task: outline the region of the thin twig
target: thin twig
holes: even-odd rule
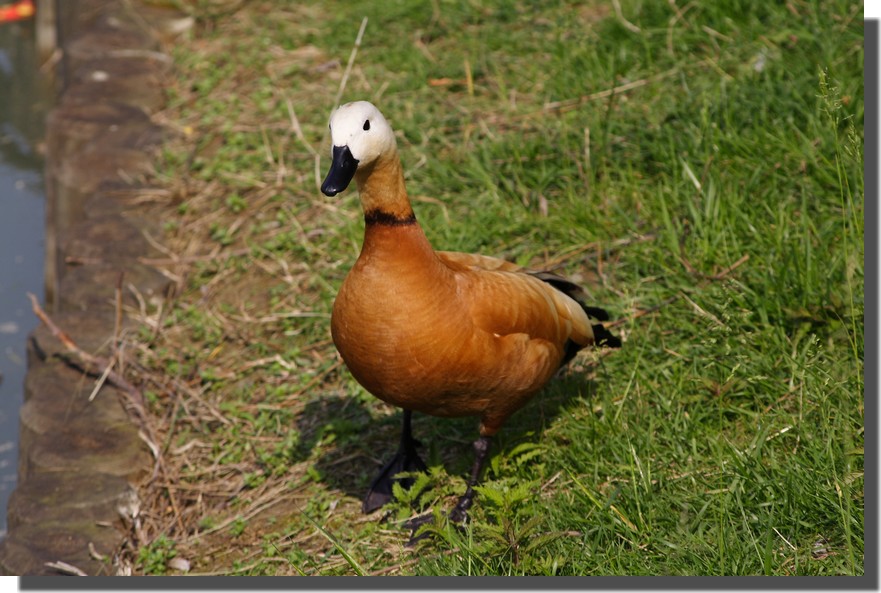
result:
[[[590,131],[590,127],[584,127],[584,141],[583,158],[585,190],[586,196],[590,197],[590,177],[592,169],[591,162]]]
[[[291,128],[294,132],[296,136],[307,150],[313,157],[317,156],[317,152],[307,140],[303,132],[299,121],[296,115],[291,99],[286,96],[286,104],[291,124]]]
[[[660,73],[653,76],[633,81],[607,89],[575,98],[546,103],[543,107],[543,111],[562,110],[575,107],[591,101],[606,98],[613,95],[635,89],[677,74],[681,69],[678,65],[666,71]]]
[[[618,19],[625,28],[634,33],[641,33],[641,29],[626,19],[623,15],[622,9],[619,0],[612,0],[612,2],[616,15]]]
[[[114,332],[112,344],[113,358],[112,356],[111,364],[115,363],[119,371],[120,376],[124,376],[125,371],[124,364],[124,358],[122,355],[122,338],[123,316],[123,305],[122,288],[124,276],[124,271],[120,271],[115,289],[115,315]]]
[[[680,295],[671,297],[654,306],[644,309],[640,309],[635,313],[626,317],[623,317],[611,322],[606,322],[601,325],[608,329],[632,321],[646,315],[657,312],[664,307],[676,301]]]
[[[112,366],[109,360],[102,357],[97,357],[84,351],[71,339],[69,335],[57,326],[41,307],[35,295],[28,293],[28,297],[31,301],[33,311],[68,351],[76,355],[86,367],[86,371],[94,376],[104,374],[98,369],[108,369]],[[114,385],[134,397],[139,405],[143,406],[143,396],[140,391],[120,375],[112,370],[107,370],[107,379]]]
[[[112,368],[114,365],[114,360],[110,360],[108,365],[99,377],[95,384],[93,389],[88,398],[88,402],[92,402],[97,395],[97,394],[103,386],[112,370]]]
[[[725,323],[720,320],[717,316],[707,311],[701,307],[694,301],[690,298],[683,292],[680,292],[680,296],[686,300],[699,315],[708,319],[712,321],[721,327],[727,327]]]
[[[608,242],[602,241],[596,241],[581,245],[571,250],[554,257],[546,259],[542,264],[541,268],[549,271],[553,271],[572,258],[581,253],[592,250],[599,250],[600,247],[606,247],[601,251],[604,257],[608,258],[618,249],[628,246],[632,244],[655,240],[658,237],[656,229],[644,234],[616,239]]]
[[[745,254],[730,266],[724,270],[710,277],[711,279],[716,280],[721,280],[728,276],[730,273],[740,266],[748,261],[750,257],[749,254]]]
[[[338,105],[346,86],[349,77],[367,25],[368,19],[366,16],[362,20],[361,25],[352,49],[336,96],[334,100],[334,106]]]
[[[107,556],[102,554],[98,552],[94,545],[94,543],[90,541],[88,544],[88,550],[91,557],[97,561],[102,562],[106,560]]]
[[[62,561],[56,561],[54,562],[47,562],[43,564],[48,567],[53,568],[65,574],[77,576],[89,576],[85,572],[75,566]]]

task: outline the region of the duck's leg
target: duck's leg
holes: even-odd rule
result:
[[[412,437],[411,422],[412,412],[404,409],[401,441],[397,452],[392,460],[383,467],[379,474],[373,481],[363,502],[362,509],[364,513],[370,513],[389,502],[392,497],[392,487],[397,473],[423,471],[427,469],[425,464],[417,454],[416,447],[420,444]],[[413,483],[413,478],[403,478],[398,480],[403,488],[408,489]]]
[[[473,504],[474,492],[473,487],[479,482],[482,471],[490,449],[491,441],[491,437],[487,436],[480,436],[473,444],[475,451],[475,459],[465,493],[461,496],[457,504],[449,514],[449,519],[455,523],[464,523],[467,519],[467,512]]]
[[[474,486],[479,483],[481,474],[490,449],[491,441],[491,436],[482,436],[473,443],[475,454],[475,459],[467,485],[465,493],[459,499],[456,505],[447,515],[449,520],[457,525],[467,522],[467,512],[472,505],[475,493]],[[425,536],[415,536],[416,531],[423,525],[432,521],[433,517],[432,513],[427,513],[408,520],[404,525],[414,533],[407,545],[413,545]]]

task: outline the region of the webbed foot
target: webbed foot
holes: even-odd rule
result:
[[[404,489],[409,489],[414,482],[414,478],[395,478],[400,473],[426,471],[427,467],[415,451],[404,451],[399,449],[392,460],[384,466],[377,477],[373,480],[363,501],[362,509],[365,514],[370,513],[391,501],[394,481],[398,481]]]
[[[363,501],[362,510],[366,515],[383,506],[391,500],[394,482],[398,481],[404,489],[409,489],[414,482],[413,478],[395,478],[399,473],[427,471],[427,467],[415,450],[421,444],[412,437],[411,428],[411,412],[405,410],[401,442],[398,450],[392,460],[383,467],[377,477],[373,480]]]

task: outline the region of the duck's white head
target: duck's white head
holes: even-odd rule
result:
[[[331,114],[330,126],[332,145],[332,162],[331,167],[321,187],[322,192],[330,197],[344,191],[351,181],[357,169],[370,165],[383,154],[395,150],[396,144],[393,131],[384,117],[374,105],[366,101],[357,101],[342,105]]]

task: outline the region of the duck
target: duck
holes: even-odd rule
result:
[[[338,106],[330,116],[331,165],[320,189],[329,198],[341,193],[355,180],[366,225],[360,254],[342,283],[332,307],[331,330],[333,342],[350,373],[373,396],[404,411],[399,449],[371,483],[362,504],[363,513],[371,513],[390,501],[395,480],[407,489],[413,484],[412,473],[426,470],[411,430],[413,412],[439,417],[478,417],[478,438],[473,442],[474,460],[464,493],[447,516],[452,522],[465,523],[494,437],[511,415],[526,405],[577,352],[590,346],[619,348],[622,342],[601,324],[610,318],[604,309],[587,304],[584,290],[574,282],[551,272],[525,268],[494,256],[434,250],[415,215],[408,195],[393,129],[377,107],[368,101],[355,101]]]

